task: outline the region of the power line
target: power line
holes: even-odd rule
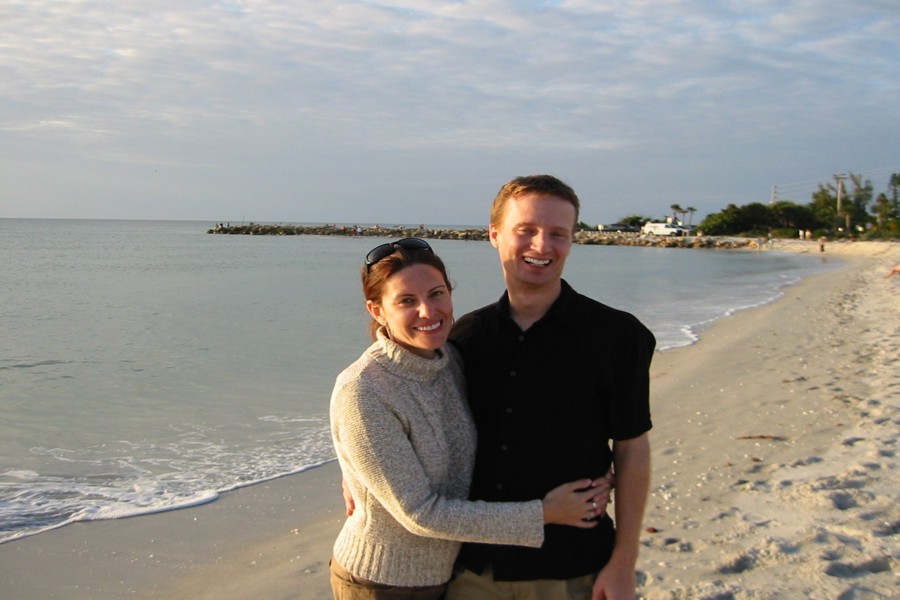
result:
[[[894,166],[881,167],[862,170],[856,170],[850,169],[846,171],[855,175],[861,175],[865,178],[870,178],[877,177],[881,175],[888,175],[894,172],[900,172],[900,167]],[[786,187],[797,186],[806,186],[825,182],[830,180],[833,176],[829,176],[814,180],[801,181],[782,183],[777,183],[779,189]]]
[[[783,183],[778,183],[773,186],[773,190],[777,190],[777,199],[783,200],[802,194],[814,192],[813,186],[820,185],[827,185],[835,177],[831,175],[817,180],[798,181]],[[886,166],[856,171],[851,169],[846,173],[859,176],[864,180],[870,180],[882,177],[886,177],[895,172],[900,172],[900,167],[894,166]]]

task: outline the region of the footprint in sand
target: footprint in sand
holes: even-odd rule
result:
[[[892,570],[892,559],[889,557],[878,557],[859,563],[850,563],[834,562],[827,566],[824,572],[829,576],[841,578],[853,578]]]

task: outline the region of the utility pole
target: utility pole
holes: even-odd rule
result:
[[[842,215],[842,181],[847,178],[846,174],[835,174],[834,177],[837,183],[837,213],[839,219]],[[849,222],[849,213],[846,218]],[[849,228],[849,223],[846,227]]]
[[[772,188],[772,194],[770,202],[770,205],[774,205],[777,201],[777,185],[773,185]]]

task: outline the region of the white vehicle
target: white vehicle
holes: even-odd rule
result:
[[[662,223],[646,222],[640,231],[644,234],[663,236],[672,236],[687,235],[687,230],[683,227],[669,223]]]

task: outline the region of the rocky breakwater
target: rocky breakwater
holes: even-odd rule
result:
[[[227,225],[219,224],[208,230],[208,234],[237,235],[314,235],[327,236],[331,235],[381,237],[393,238],[416,237],[427,239],[475,240],[488,240],[488,228],[454,229],[443,229],[423,227],[383,226],[379,225],[367,227],[354,226],[262,224],[251,223],[244,225]],[[574,243],[589,245],[611,245],[657,247],[667,248],[760,249],[764,247],[764,241],[751,238],[728,238],[705,236],[668,237],[622,233],[606,233],[594,231],[577,231],[574,237]]]
[[[718,249],[765,249],[765,240],[760,240],[753,238],[739,238],[696,235],[698,236],[662,236],[622,233],[606,233],[590,231],[580,231],[575,233],[575,243],[587,245],[614,245],[671,248]]]
[[[488,240],[488,229],[434,229],[422,227],[386,226],[377,225],[369,227],[327,225],[303,225],[259,224],[251,223],[246,225],[220,225],[208,230],[208,234],[245,235],[299,235],[392,237],[396,238],[413,237],[433,239]]]

